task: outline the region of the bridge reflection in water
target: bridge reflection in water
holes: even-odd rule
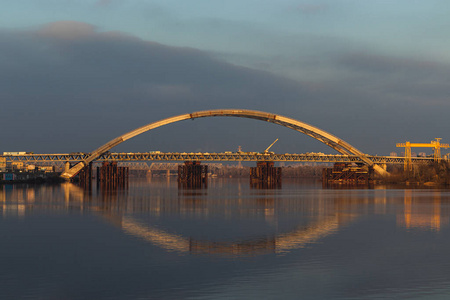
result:
[[[448,201],[448,195],[440,190],[387,190],[382,188],[370,190],[322,190],[315,185],[305,188],[305,192],[293,197],[287,195],[297,193],[298,189],[289,190],[289,183],[283,187],[283,192],[279,190],[251,190],[246,181],[214,180],[210,190],[178,191],[176,180],[156,180],[152,178],[149,190],[147,182],[131,182],[129,190],[110,191],[106,193],[99,191],[88,192],[70,183],[66,183],[59,186],[3,186],[0,190],[0,211],[4,217],[18,216],[23,218],[40,211],[77,211],[81,213],[98,213],[107,221],[122,229],[125,234],[136,237],[167,251],[182,254],[233,255],[258,255],[270,253],[284,254],[299,248],[308,247],[337,232],[343,227],[351,224],[369,214],[394,215],[397,221],[397,226],[410,230],[429,230],[438,231],[449,224],[449,210],[443,208],[442,203]],[[177,219],[182,223],[193,220],[207,226],[213,224],[216,219],[222,220],[221,226],[228,223],[233,234],[208,234],[204,232],[198,232],[164,226],[153,222],[165,218]],[[245,225],[253,222],[265,228],[260,230],[256,229],[249,230]],[[287,219],[294,220],[287,226],[280,226]]]
[[[121,227],[127,233],[144,239],[156,245],[169,251],[177,251],[181,253],[191,252],[196,253],[240,255],[245,254],[283,253],[293,249],[304,247],[306,245],[315,242],[321,238],[330,234],[337,230],[339,226],[337,218],[331,218],[328,220],[324,220],[315,224],[311,224],[307,227],[298,229],[292,232],[269,238],[258,238],[237,242],[222,242],[195,240],[191,238],[187,238],[148,226],[140,223],[132,218],[126,217],[122,217]]]

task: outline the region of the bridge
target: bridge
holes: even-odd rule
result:
[[[6,157],[7,161],[19,160],[32,162],[45,161],[60,161],[77,162],[77,164],[62,173],[61,177],[69,179],[75,176],[85,167],[95,161],[144,161],[148,160],[175,161],[270,161],[301,162],[324,162],[328,163],[343,162],[352,162],[361,163],[373,168],[378,174],[387,175],[387,172],[378,164],[397,163],[405,163],[405,158],[382,156],[369,156],[343,140],[321,129],[298,120],[266,112],[237,109],[220,109],[216,110],[201,111],[175,116],[151,123],[124,134],[112,140],[89,153],[63,154],[45,154],[13,156]],[[206,117],[236,117],[253,119],[271,123],[289,128],[316,139],[340,153],[340,155],[285,154],[245,152],[231,153],[116,153],[109,153],[109,150],[125,141],[143,133],[162,126],[185,120],[192,120]],[[422,158],[416,158],[413,163],[427,163],[432,159]]]
[[[95,162],[114,161],[122,162],[139,161],[231,161],[246,161],[250,162],[263,161],[292,162],[331,163],[365,163],[359,156],[353,155],[311,153],[301,154],[291,154],[287,153],[283,154],[269,153],[241,152],[205,153],[198,153],[160,152],[156,153],[153,151],[144,153],[105,153],[96,157]],[[3,156],[7,162],[25,162],[29,163],[52,162],[78,162],[87,160],[92,155],[89,153],[71,153],[69,154],[28,154]],[[366,158],[375,164],[404,164],[406,158],[393,156],[377,156],[365,155]],[[413,157],[411,159],[413,164],[428,164],[435,159],[427,157]]]

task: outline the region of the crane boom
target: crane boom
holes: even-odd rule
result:
[[[431,148],[436,148],[437,146],[437,145],[434,140],[430,143],[411,143],[410,142],[409,147],[417,147],[422,148],[426,147]],[[407,144],[405,143],[398,143],[397,142],[396,147],[407,147]],[[440,148],[449,148],[450,146],[449,144],[439,144],[440,146]]]
[[[278,137],[264,152],[265,153],[267,153],[270,148],[278,141]]]

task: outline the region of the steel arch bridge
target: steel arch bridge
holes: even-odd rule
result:
[[[382,174],[387,174],[387,172],[368,158],[366,154],[339,138],[321,129],[298,120],[287,117],[266,112],[238,109],[220,109],[218,110],[211,110],[195,112],[188,114],[184,114],[171,117],[154,122],[141,127],[124,134],[108,142],[95,150],[86,158],[68,170],[62,173],[61,177],[68,179],[73,177],[87,165],[95,160],[107,151],[127,140],[153,129],[169,124],[185,120],[207,117],[237,117],[253,119],[269,122],[295,130],[311,137],[323,143],[344,155],[354,155],[363,163],[374,168],[377,173]]]

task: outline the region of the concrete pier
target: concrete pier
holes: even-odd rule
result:
[[[372,167],[364,166],[358,166],[349,164],[341,163],[337,163],[331,168],[324,168],[322,175],[324,185],[340,183],[341,184],[368,184],[373,182],[374,174],[374,170]]]
[[[268,188],[272,188],[281,187],[281,179],[282,171],[281,167],[274,167],[274,161],[258,161],[256,167],[250,167],[250,183],[255,187]]]
[[[78,175],[79,181],[79,185],[86,189],[91,189],[92,187],[92,163],[89,163],[85,168],[80,171]]]
[[[187,161],[182,165],[178,165],[178,179],[179,187],[190,188],[198,188],[207,187],[207,180],[208,166],[203,165],[198,161]]]
[[[104,189],[126,188],[128,185],[129,167],[118,167],[117,162],[104,162],[101,167],[97,167],[97,186]]]

